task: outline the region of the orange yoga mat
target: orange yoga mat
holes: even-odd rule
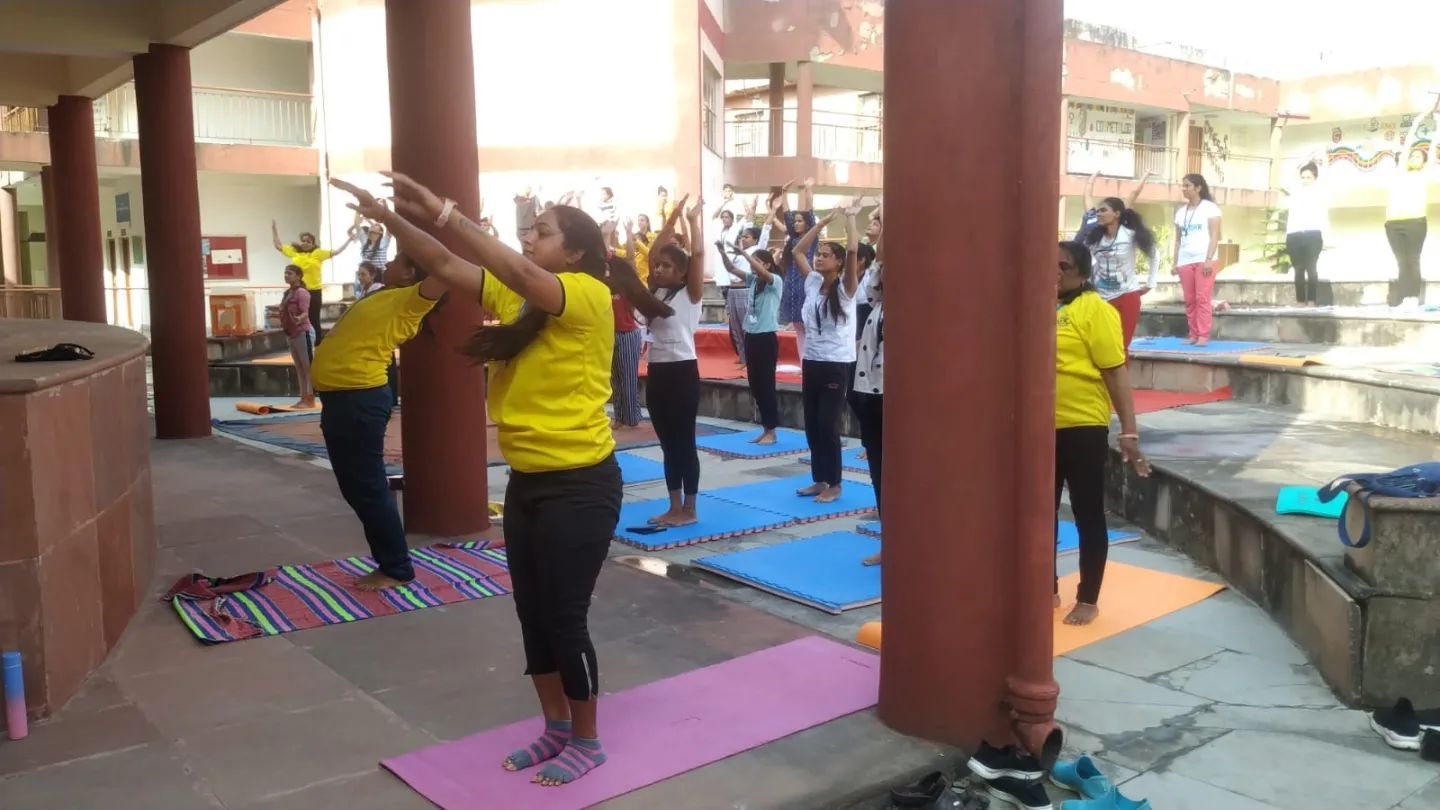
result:
[[[270,405],[247,402],[240,402],[235,406],[238,411],[246,413],[262,415],[277,413],[289,413],[293,412],[302,413],[318,413],[321,409],[318,402],[315,408],[303,408],[290,405]]]
[[[1257,365],[1288,368],[1300,368],[1324,364],[1323,358],[1315,356],[1294,356],[1253,354],[1251,355],[1240,355],[1239,362],[1243,365]]]
[[[1063,618],[1074,605],[1072,595],[1054,614],[1054,655],[1059,656],[1119,634],[1201,601],[1224,589],[1224,585],[1113,562],[1107,564],[1102,596],[1100,616],[1087,626],[1064,625]],[[877,650],[881,649],[881,622],[873,622],[863,625],[857,637],[858,643]],[[1059,588],[1061,594],[1074,594],[1079,578],[1078,572],[1061,578]]]
[[[1133,389],[1133,403],[1137,414],[1144,414],[1166,409],[1231,400],[1233,395],[1229,386],[1208,392],[1183,392],[1142,389]]]

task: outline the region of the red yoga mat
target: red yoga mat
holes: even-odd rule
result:
[[[1143,414],[1168,409],[1208,403],[1227,401],[1232,400],[1232,391],[1228,386],[1209,392],[1181,392],[1141,389],[1133,390],[1133,400],[1136,413]]]
[[[878,693],[879,657],[829,640],[812,636],[601,698],[599,708],[607,762],[570,785],[552,788],[531,784],[535,769],[514,773],[505,772],[500,764],[512,751],[529,745],[544,728],[539,717],[384,761],[382,765],[443,810],[572,810],[591,806],[772,741],[875,705]]]

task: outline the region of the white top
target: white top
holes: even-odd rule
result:
[[[1179,207],[1176,213],[1174,222],[1180,243],[1179,253],[1176,264],[1177,268],[1192,264],[1204,263],[1207,259],[1210,243],[1209,221],[1222,217],[1221,209],[1212,201],[1202,199],[1194,209],[1186,205]]]
[[[1294,189],[1287,198],[1288,217],[1287,222],[1287,234],[1314,231],[1325,233],[1329,231],[1329,201],[1325,190],[1317,185]]]
[[[803,360],[850,363],[856,361],[856,296],[846,294],[842,278],[837,277],[836,282],[843,315],[838,322],[830,314],[826,301],[827,296],[822,296],[820,292],[823,282],[820,272],[811,272],[805,277],[804,284],[805,297],[802,312],[805,335]]]
[[[696,360],[695,333],[700,321],[702,305],[691,301],[688,290],[683,287],[667,302],[675,312],[673,316],[653,319],[648,326],[651,342],[649,363],[660,363]]]
[[[1092,283],[1104,299],[1109,300],[1145,287],[1153,288],[1158,261],[1157,249],[1153,245],[1148,256],[1149,262],[1148,277],[1143,285],[1139,282],[1134,229],[1122,225],[1118,227],[1116,235],[1112,238],[1101,229],[1100,240],[1089,246],[1092,257]]]
[[[884,316],[883,295],[879,287],[883,277],[881,264],[877,261],[866,274],[867,282],[863,291],[869,295],[873,303],[873,308],[865,324],[861,326],[853,390],[859,393],[883,395],[884,383],[884,355],[883,334]]]

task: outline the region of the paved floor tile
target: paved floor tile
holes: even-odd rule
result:
[[[1067,699],[1145,704],[1164,706],[1195,707],[1209,702],[1208,700],[1087,663],[1060,658],[1055,661],[1054,676],[1061,687],[1061,692]]]
[[[1433,810],[1440,806],[1440,776],[1394,807],[1394,810]]]
[[[15,742],[0,737],[0,776],[13,774],[160,741],[163,736],[135,705],[122,704],[96,712],[62,710],[55,717],[31,724],[30,735],[24,740]],[[0,808],[10,809],[5,802],[0,801]],[[5,795],[0,789],[0,799]]]
[[[1312,666],[1294,666],[1283,660],[1230,651],[1225,651],[1169,673],[1159,681],[1190,694],[1228,704],[1291,707],[1330,707],[1336,704],[1335,697]]]
[[[243,805],[232,805],[226,810],[434,810],[435,806],[396,777],[378,767],[373,771],[361,775],[333,780],[279,796]]]
[[[1148,800],[1152,808],[1159,810],[1277,810],[1276,806],[1264,803],[1185,776],[1165,771],[1152,771],[1119,784],[1120,793],[1131,800]]]
[[[1181,667],[1220,652],[1224,648],[1220,642],[1208,637],[1171,628],[1159,628],[1152,625],[1142,626],[1071,652],[1066,657],[1071,659],[1094,664],[1140,678],[1146,678]]]
[[[152,744],[28,772],[0,781],[0,806],[7,810],[221,810],[221,806],[208,792],[205,785],[188,772],[176,751],[167,744]]]

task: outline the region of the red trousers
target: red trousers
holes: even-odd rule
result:
[[[1142,293],[1138,290],[1121,295],[1108,301],[1118,312],[1121,318],[1124,346],[1127,354],[1140,318]]]

